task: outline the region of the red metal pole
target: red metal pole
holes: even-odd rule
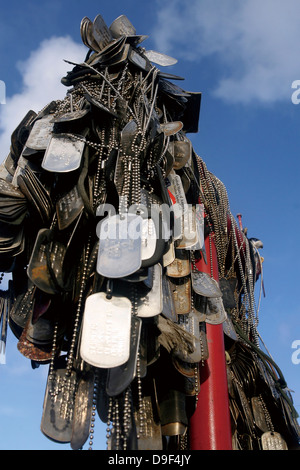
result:
[[[206,327],[209,352],[209,359],[205,361],[203,367],[200,363],[200,391],[196,410],[190,420],[190,450],[232,450],[232,439],[228,392],[224,339],[223,328],[222,324],[218,325],[213,325],[207,324]],[[216,249],[213,236],[210,241],[208,236],[205,241],[205,245],[207,256],[207,265],[201,259],[196,266],[199,271],[203,271],[211,273],[211,259],[213,264],[213,275],[214,279],[219,280]]]

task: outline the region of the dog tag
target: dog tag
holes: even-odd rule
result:
[[[44,400],[42,420],[41,423],[41,431],[46,437],[56,442],[63,443],[69,443],[71,440],[72,432],[73,410],[74,406],[77,381],[77,375],[75,371],[72,371],[69,377],[66,377],[66,364],[65,357],[62,356],[55,360],[53,373],[48,375],[47,383]]]
[[[39,289],[50,294],[58,293],[59,288],[63,286],[63,274],[62,267],[66,251],[66,247],[62,244],[56,241],[50,242],[51,230],[47,229],[41,229],[38,233],[37,238],[32,253],[27,270],[28,277]],[[49,271],[48,260],[49,256],[50,266],[55,277],[55,281]]]
[[[151,218],[143,219],[142,224],[142,240],[141,253],[142,261],[152,258],[155,252],[157,243],[156,244],[157,238],[156,228],[154,222]]]
[[[251,403],[253,414],[254,420],[257,427],[264,433],[268,432],[269,431],[269,427],[267,423],[264,410],[261,402],[260,397],[252,397],[251,399]]]
[[[177,250],[176,248],[175,253],[176,257],[174,261],[170,264],[167,266],[167,270],[166,272],[169,277],[176,277],[174,278],[184,277],[189,275],[191,270],[190,266],[190,262],[189,255],[185,250]]]
[[[79,450],[82,448],[89,436],[93,407],[94,385],[94,380],[95,376],[94,371],[90,370],[82,373],[78,379],[78,383],[74,407],[72,426],[72,433],[70,442],[72,450]]]
[[[69,226],[79,215],[82,211],[84,207],[83,200],[79,194],[77,186],[76,186],[68,192],[57,201],[56,208],[59,229],[63,230]]]
[[[183,234],[182,239],[178,241],[177,248],[182,249],[190,250],[195,249],[198,242],[198,236],[196,222],[196,216],[195,209],[192,205],[188,205],[186,210],[183,215]]]
[[[191,281],[189,277],[180,278],[179,279],[173,278],[169,278],[169,280],[171,287],[173,298],[175,308],[175,312],[177,315],[184,314],[188,314],[191,310]]]
[[[49,115],[40,119],[36,120],[30,133],[25,146],[31,149],[40,151],[42,150],[46,150],[48,146],[52,136],[53,126],[55,125],[50,121],[53,119],[53,115]]]
[[[276,432],[267,432],[263,434],[262,433],[261,440],[262,450],[288,450],[288,447],[285,441],[281,435],[282,434],[280,434]]]
[[[215,325],[223,323],[227,318],[227,314],[225,309],[224,308],[223,302],[221,297],[217,298],[208,298],[207,301],[206,320],[205,318],[206,323],[212,324]]]
[[[202,354],[200,338],[200,334],[199,321],[196,315],[192,311],[187,315],[179,316],[178,321],[179,326],[193,336],[193,344],[194,350],[191,354],[186,351],[180,350],[174,351],[175,356],[184,361],[188,363],[198,363],[203,359]]]
[[[217,282],[208,274],[204,272],[193,270],[191,274],[192,281],[192,285],[193,289],[196,293],[205,297],[214,298],[221,297],[222,293]]]
[[[105,22],[101,15],[99,13],[94,20],[93,25],[93,34],[94,38],[99,46],[100,50],[101,50],[106,46],[112,41],[112,35]]]
[[[142,320],[132,315],[131,324],[130,347],[130,356],[127,362],[120,366],[108,369],[107,382],[106,387],[106,391],[109,396],[116,396],[124,392],[134,379],[136,375],[137,355],[138,355],[140,340],[142,324]]]
[[[151,396],[144,396],[141,400],[141,405],[139,410],[135,414],[135,419],[137,428],[138,444],[138,450],[148,450],[152,451],[163,450],[161,427],[159,422],[156,422],[153,407],[153,401]]]
[[[177,317],[171,286],[169,280],[167,276],[163,275],[162,280],[163,305],[163,309],[162,312],[163,316],[169,319],[174,322],[177,322],[178,317]]]
[[[172,203],[173,203],[172,208],[174,212],[174,239],[176,240],[181,239],[183,235],[184,225],[184,218],[187,214],[188,208],[187,202],[182,183],[180,176],[173,171],[169,174],[167,179],[170,184],[168,188]]]
[[[186,163],[191,160],[192,152],[192,147],[191,142],[187,139],[183,141],[174,141],[174,170],[178,170],[185,166]]]
[[[124,214],[124,216],[117,215],[108,217],[99,224],[99,247],[97,263],[97,273],[108,278],[119,278],[128,276],[134,273],[140,269],[142,262],[142,247],[141,236],[142,218],[133,214]]]
[[[163,265],[164,267],[168,267],[175,259],[175,249],[174,242],[170,242],[169,245],[169,247],[165,254],[163,256]]]
[[[78,138],[72,134],[63,133],[54,135],[53,135],[46,150],[41,166],[44,169],[50,172],[64,173],[73,171],[78,169],[80,166],[85,145],[85,139],[81,136]]]
[[[145,318],[152,317],[157,315],[161,313],[163,308],[162,291],[162,268],[160,264],[155,264],[153,272],[153,285],[150,291],[146,295],[139,298],[137,306],[137,313],[138,317]]]
[[[92,295],[87,298],[84,311],[80,351],[82,359],[89,364],[99,368],[108,368],[120,366],[128,361],[130,352],[131,311],[131,303],[129,299],[125,297],[118,297],[114,296],[108,300],[105,293],[100,292]]]

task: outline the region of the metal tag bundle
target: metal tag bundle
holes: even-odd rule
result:
[[[254,286],[261,273],[262,260],[257,249],[257,240],[249,240],[230,213],[226,189],[195,152],[187,134],[197,132],[201,93],[188,92],[177,85],[181,77],[161,70],[156,66],[174,66],[177,61],[170,56],[139,46],[148,36],[138,34],[126,16],[121,15],[108,27],[100,14],[93,21],[85,16],[80,25],[81,39],[89,50],[83,63],[75,64],[61,81],[68,89],[65,99],[51,102],[40,113],[29,112],[14,132],[9,155],[0,167],[0,269],[12,276],[7,293],[0,290],[0,364],[5,362],[7,325],[17,339],[18,351],[30,360],[33,368],[48,365],[49,369],[42,415],[41,432],[56,443],[69,443],[72,449],[81,449],[93,432],[96,408],[100,420],[107,423],[108,450],[162,450],[166,452],[190,449],[193,439],[192,419],[202,399],[201,390],[209,388],[211,352],[215,345],[210,336],[212,331],[221,332],[225,350],[222,358],[226,372],[231,424],[230,439],[235,449],[279,450],[294,447],[300,433],[292,404],[279,369],[260,348]]]

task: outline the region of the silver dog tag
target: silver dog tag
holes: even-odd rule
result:
[[[58,135],[53,135],[46,150],[41,166],[47,171],[61,173],[70,172],[78,169],[80,166],[85,145],[85,141],[83,137],[79,136],[80,140],[72,134],[56,134]]]
[[[121,365],[128,361],[130,353],[131,312],[131,303],[129,299],[125,297],[118,297],[114,296],[109,300],[104,292],[100,292],[92,295],[87,298],[85,305],[81,338],[80,353],[83,360],[89,364],[99,368],[107,368],[116,367]]]
[[[138,300],[137,315],[142,318],[146,318],[155,316],[161,313],[163,309],[162,282],[162,268],[160,264],[155,264],[153,272],[153,285],[151,290],[143,297]]]
[[[193,289],[196,293],[205,297],[213,298],[222,297],[222,293],[217,282],[206,273],[204,272],[194,270],[191,274],[192,281],[192,285]]]
[[[124,214],[124,216],[116,215],[107,217],[99,225],[99,247],[97,263],[97,273],[108,278],[119,278],[128,276],[140,269],[142,261],[142,249],[141,234],[138,233],[142,226],[143,218],[134,214]]]
[[[46,150],[51,139],[54,124],[50,121],[53,119],[53,115],[49,115],[41,119],[39,119],[35,122],[27,140],[25,147],[35,150]]]

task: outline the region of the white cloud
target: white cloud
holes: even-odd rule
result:
[[[17,68],[22,77],[22,87],[20,92],[11,97],[6,97],[6,104],[0,106],[0,162],[3,161],[9,152],[11,134],[25,116],[29,110],[39,111],[52,100],[61,99],[66,95],[67,88],[60,83],[61,79],[73,66],[64,62],[64,59],[76,62],[83,62],[87,51],[84,46],[76,43],[69,37],[53,37],[42,42],[37,49],[30,54],[27,60],[17,64]]]
[[[211,60],[215,70],[216,63],[219,77],[211,77],[215,84],[214,95],[228,101],[246,103],[255,101],[269,103],[281,100],[290,100],[292,82],[300,77],[298,47],[300,36],[300,0],[245,0],[241,1],[233,0],[191,0],[184,2],[177,0],[170,0],[162,5],[158,0],[158,23],[153,35],[157,48],[176,57],[199,62],[205,58]]]

